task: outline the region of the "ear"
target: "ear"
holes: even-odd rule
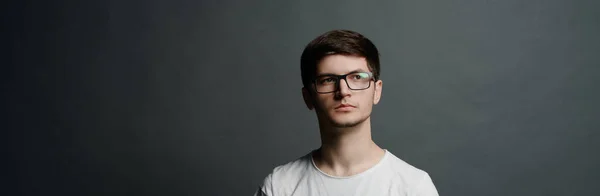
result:
[[[314,107],[313,99],[310,92],[304,87],[302,87],[302,93],[304,101],[306,105],[309,110],[312,110]]]
[[[374,89],[374,96],[373,103],[374,105],[378,104],[381,98],[382,88],[382,80],[379,80],[374,83],[375,88]]]

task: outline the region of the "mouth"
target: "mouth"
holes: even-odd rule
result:
[[[337,110],[338,109],[346,109],[355,108],[355,106],[348,104],[342,104],[334,108]]]

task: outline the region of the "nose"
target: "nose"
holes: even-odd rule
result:
[[[348,85],[345,79],[340,79],[338,83],[338,91],[336,91],[336,95],[341,98],[341,97],[345,97],[351,94],[351,90]]]

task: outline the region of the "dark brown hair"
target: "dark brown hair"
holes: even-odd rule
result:
[[[301,56],[301,72],[302,82],[305,88],[310,87],[316,73],[316,67],[323,58],[329,55],[339,54],[343,55],[365,57],[370,70],[373,74],[375,81],[379,79],[380,72],[379,55],[378,51],[374,44],[368,39],[362,35],[356,32],[348,30],[333,30],[325,33],[312,40],[305,48]]]

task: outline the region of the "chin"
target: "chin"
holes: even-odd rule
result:
[[[346,117],[342,119],[336,119],[335,117],[329,120],[334,127],[342,128],[353,127],[358,125],[364,122],[367,118],[348,118]]]

